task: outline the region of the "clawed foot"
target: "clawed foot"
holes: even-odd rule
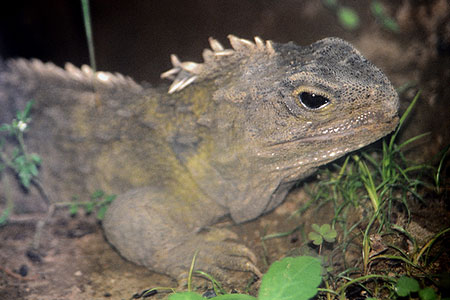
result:
[[[222,229],[212,229],[205,232],[191,235],[183,242],[176,247],[169,250],[165,249],[165,253],[158,252],[159,257],[163,258],[160,265],[165,265],[164,272],[177,279],[180,285],[185,285],[187,282],[187,277],[192,261],[195,255],[195,261],[194,270],[200,270],[211,275],[221,282],[231,282],[231,276],[228,271],[239,271],[250,272],[261,278],[262,274],[256,266],[257,260],[253,252],[245,246],[232,241],[237,239],[236,234],[228,230]]]

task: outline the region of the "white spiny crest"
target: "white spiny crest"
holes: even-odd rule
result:
[[[233,35],[229,35],[228,38],[230,42],[232,49],[225,49],[221,43],[212,37],[209,38],[209,42],[211,49],[205,49],[202,54],[204,63],[186,62],[181,62],[176,55],[172,54],[171,57],[173,68],[161,74],[161,78],[168,79],[173,81],[169,89],[168,93],[171,94],[175,92],[180,91],[195,81],[204,69],[204,65],[222,57],[230,56],[236,53],[251,55],[257,52],[263,52],[271,56],[276,53],[270,40],[264,42],[261,38],[257,37],[254,38],[255,42],[254,43],[249,40],[239,38]]]

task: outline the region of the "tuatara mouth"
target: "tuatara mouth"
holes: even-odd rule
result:
[[[318,134],[299,136],[295,136],[290,139],[270,144],[270,146],[292,143],[301,143],[324,142],[345,138],[349,138],[348,143],[352,142],[351,136],[366,137],[366,139],[360,141],[359,144],[367,144],[380,138],[393,131],[397,126],[400,118],[396,115],[388,117],[382,113],[366,112],[348,121],[337,125],[320,128],[316,128],[312,131],[318,132]]]

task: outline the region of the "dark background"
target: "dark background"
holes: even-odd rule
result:
[[[252,39],[254,35],[280,42],[295,41],[300,44],[308,44],[327,36],[338,36],[349,40],[357,35],[359,31],[354,32],[346,31],[338,24],[336,14],[331,10],[325,9],[320,1],[287,1],[249,0],[210,1],[205,0],[175,1],[129,0],[125,1],[95,0],[91,2],[91,12],[98,70],[117,71],[129,75],[139,80],[157,81],[160,73],[170,67],[169,54],[176,53],[184,60],[201,61],[201,50],[208,46],[207,37],[212,36],[227,44],[226,36],[231,33],[240,37]],[[68,61],[78,65],[89,62],[80,1],[75,0],[67,1],[56,0],[28,1],[9,1],[8,7],[1,9],[0,38],[0,52],[3,57],[36,57],[46,61],[50,60],[60,65]],[[369,9],[369,1],[347,1],[358,13],[362,20],[373,21]]]
[[[115,72],[131,76],[137,81],[146,81],[156,85],[163,82],[158,75],[171,68],[169,55],[175,53],[184,61],[202,62],[201,54],[203,49],[208,47],[208,37],[213,36],[228,47],[227,35],[231,33],[240,37],[251,39],[255,36],[279,42],[293,41],[303,46],[328,36],[338,36],[351,42],[369,59],[384,71],[396,87],[413,87],[400,94],[402,112],[419,89],[423,91],[421,100],[413,114],[405,137],[410,137],[426,132],[432,133],[421,152],[425,158],[430,158],[450,142],[450,24],[450,10],[448,0],[425,0],[381,1],[386,15],[392,17],[399,25],[399,32],[393,32],[384,27],[371,11],[372,0],[341,0],[339,4],[355,10],[361,20],[359,28],[353,30],[343,29],[335,10],[327,8],[320,0],[231,0],[223,1],[213,0],[167,1],[145,0],[91,0],[91,13],[97,65],[97,70]],[[37,58],[63,66],[66,61],[78,66],[89,63],[88,50],[80,0],[18,0],[3,3],[0,12],[0,54],[3,58],[16,57]]]

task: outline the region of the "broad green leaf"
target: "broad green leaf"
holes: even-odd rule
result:
[[[419,296],[421,300],[437,300],[438,298],[435,291],[430,287],[425,287],[425,288],[419,291]]]
[[[405,276],[401,276],[397,282],[396,287],[396,292],[399,296],[404,297],[408,296],[410,293],[419,291],[420,287],[418,281],[410,277]]]
[[[248,295],[242,294],[227,294],[225,295],[220,295],[216,297],[212,298],[212,300],[256,300],[257,298]]]
[[[317,294],[317,288],[322,281],[321,274],[321,264],[319,259],[307,256],[301,256],[296,258],[288,257],[283,259],[283,260],[273,263],[266,274],[263,276],[258,298],[260,300],[306,300],[311,298]]]
[[[169,300],[203,300],[206,298],[204,298],[200,295],[196,293],[190,292],[183,292],[179,293],[175,293],[169,296]]]

